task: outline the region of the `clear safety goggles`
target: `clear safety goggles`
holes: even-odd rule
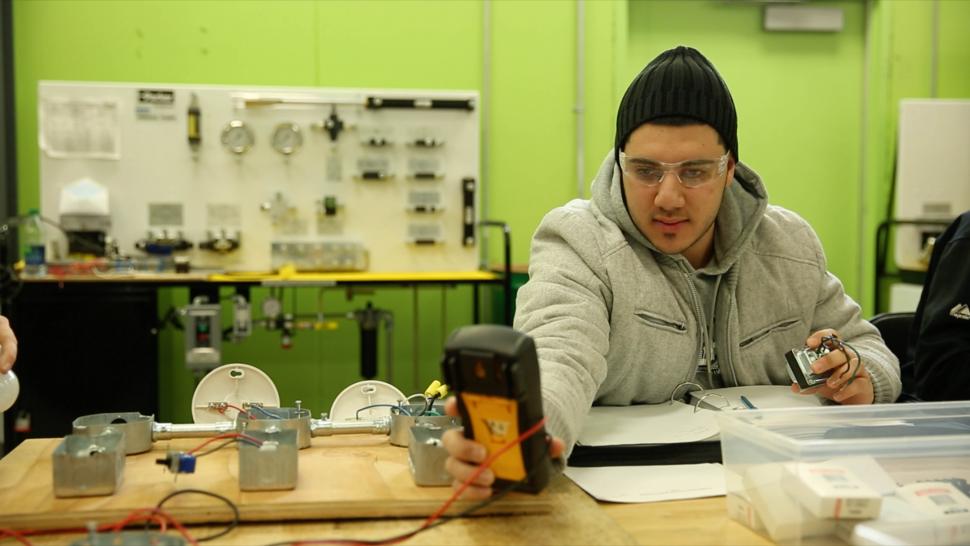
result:
[[[693,188],[706,184],[723,174],[726,170],[730,151],[716,159],[694,159],[673,163],[667,163],[656,161],[651,159],[627,156],[623,151],[619,153],[621,171],[626,177],[646,186],[655,186],[661,183],[667,172],[673,172],[684,187]]]

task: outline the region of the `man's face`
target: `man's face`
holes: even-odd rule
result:
[[[660,251],[666,254],[682,254],[696,269],[705,266],[713,254],[714,224],[725,189],[734,178],[734,159],[729,158],[725,171],[715,174],[710,181],[695,187],[683,186],[674,171],[667,171],[660,183],[652,186],[640,182],[625,173],[623,177],[623,186],[630,215],[640,232]],[[726,151],[715,130],[707,125],[669,126],[648,124],[639,127],[631,134],[623,151],[627,158],[641,162],[675,163],[698,160],[718,160]]]

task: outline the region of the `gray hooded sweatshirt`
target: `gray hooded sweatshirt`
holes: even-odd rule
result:
[[[809,224],[795,213],[767,203],[765,189],[758,175],[742,163],[736,164],[735,182],[726,189],[715,223],[715,258],[705,272],[719,277],[713,322],[704,316],[708,311],[694,284],[694,270],[683,256],[662,254],[637,230],[624,204],[621,181],[612,151],[603,163],[592,186],[592,200],[575,200],[546,214],[533,237],[528,282],[518,291],[515,328],[535,338],[540,363],[543,403],[549,432],[562,438],[571,450],[591,405],[623,405],[666,402],[681,383],[694,380],[699,361],[710,355],[706,325],[712,324],[721,381],[725,386],[791,384],[783,353],[803,345],[812,332],[832,327],[859,352],[873,382],[876,403],[894,402],[901,390],[899,362],[885,345],[875,327],[860,317],[860,306],[845,294],[841,282],[828,271],[821,243]]]

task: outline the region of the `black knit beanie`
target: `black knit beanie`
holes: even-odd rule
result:
[[[734,160],[738,161],[737,124],[736,111],[729,89],[712,64],[698,50],[685,46],[679,46],[662,53],[649,63],[636,77],[625,92],[618,108],[615,147],[615,153],[618,164],[620,151],[633,131],[643,124],[658,118],[672,116],[691,118],[711,126],[717,131]]]

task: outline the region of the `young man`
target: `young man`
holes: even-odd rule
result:
[[[695,49],[678,47],[658,55],[631,83],[618,108],[615,146],[602,165],[592,187],[592,200],[575,200],[547,214],[533,237],[529,282],[518,291],[515,328],[534,337],[539,355],[546,428],[556,438],[549,449],[554,457],[574,443],[591,404],[618,405],[665,402],[687,380],[709,387],[790,383],[784,353],[802,345],[817,347],[825,336],[836,335],[858,350],[862,363],[835,350],[813,364],[814,372],[833,371],[828,383],[813,392],[838,403],[863,404],[894,401],[900,392],[899,366],[874,327],[859,317],[859,306],[846,295],[839,280],[828,272],[820,242],[810,226],[795,213],[767,204],[765,188],[757,174],[738,160],[737,117],[729,89],[709,61]],[[449,471],[459,482],[471,474],[474,464],[484,459],[484,448],[456,433],[445,436]],[[487,496],[494,475],[487,470],[475,482],[469,496]]]

